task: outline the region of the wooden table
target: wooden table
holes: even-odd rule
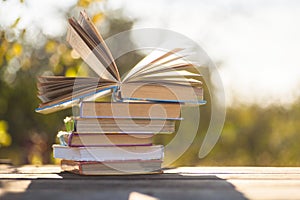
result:
[[[52,199],[76,200],[89,199],[116,199],[120,200],[124,199],[136,200],[151,199],[168,199],[172,200],[181,199],[239,199],[300,199],[300,168],[251,167],[185,167],[165,170],[165,174],[146,175],[106,176],[81,176],[59,171],[59,166],[49,165],[39,167],[31,166],[14,167],[7,165],[0,165],[0,199],[11,199],[15,200],[20,199],[39,199],[43,200]]]

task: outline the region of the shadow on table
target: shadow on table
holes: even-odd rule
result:
[[[136,192],[148,195],[162,200],[167,199],[173,200],[192,199],[219,199],[242,200],[246,199],[244,195],[237,191],[233,185],[225,180],[213,175],[208,175],[186,176],[178,174],[163,174],[141,175],[106,176],[81,176],[64,172],[59,174],[60,179],[56,178],[41,178],[30,180],[31,182],[24,192],[5,192],[0,195],[0,199],[31,199],[39,199],[43,200],[52,199],[58,200],[61,199],[66,200],[101,199],[110,199],[127,200],[131,192]],[[3,179],[0,185],[0,191],[5,189],[4,185],[5,181]],[[19,183],[27,179],[19,179],[14,183],[17,188]],[[148,198],[140,198],[140,200],[146,199]]]

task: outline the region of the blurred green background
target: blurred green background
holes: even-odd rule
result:
[[[0,159],[10,159],[13,164],[44,164],[57,162],[51,156],[51,145],[56,142],[56,134],[63,126],[63,120],[65,116],[72,115],[70,110],[44,115],[39,114],[34,111],[39,103],[36,86],[36,77],[43,74],[73,76],[87,76],[89,72],[88,68],[66,42],[64,34],[55,37],[39,32],[35,33],[40,40],[32,44],[26,35],[30,31],[26,27],[21,31],[16,32],[18,25],[23,18],[18,18],[7,27],[2,26],[0,34]],[[274,104],[267,106],[262,106],[256,103],[234,103],[227,107],[226,121],[220,139],[210,154],[203,159],[198,159],[198,153],[209,123],[210,115],[210,103],[201,107],[201,123],[196,137],[187,151],[171,165],[173,166],[216,165],[297,166],[300,162],[299,136],[300,130],[300,99],[298,98],[288,105]],[[66,19],[71,16],[77,17],[79,10],[86,9],[98,27],[102,27],[101,32],[105,38],[122,31],[130,29],[137,21],[126,17],[121,9],[115,9],[105,6],[106,1],[97,1],[81,0],[70,4],[61,11],[61,16]],[[117,62],[122,75],[143,57],[139,54],[134,52],[118,58]],[[154,140],[158,143],[167,144],[172,138],[172,136],[159,136]],[[95,4],[101,4],[101,10],[95,9]],[[25,4],[21,0],[18,4]],[[208,94],[205,98],[209,101]]]

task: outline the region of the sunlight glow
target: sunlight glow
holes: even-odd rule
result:
[[[300,2],[295,0],[285,1],[281,0],[273,1],[268,0],[264,1],[257,0],[249,1],[230,0],[225,2],[220,0],[208,1],[186,1],[173,0],[144,2],[136,0],[126,3],[118,0],[109,1],[112,8],[116,8],[120,6],[124,7],[127,15],[138,19],[135,28],[147,27],[166,28],[184,34],[197,42],[201,47],[205,49],[212,59],[218,65],[224,84],[228,105],[238,102],[243,103],[255,103],[265,106],[272,104],[287,104],[292,102],[299,97],[300,75],[300,61],[297,56],[300,51],[300,28],[298,25],[300,22],[300,17],[299,10]],[[146,12],[150,10],[154,12]]]

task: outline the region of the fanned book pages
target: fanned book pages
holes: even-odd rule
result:
[[[66,108],[78,103],[82,100],[90,100],[97,97],[105,95],[112,94],[113,101],[149,101],[172,102],[200,104],[204,104],[202,84],[198,77],[202,76],[197,72],[195,65],[187,61],[180,53],[183,49],[177,48],[167,52],[160,50],[155,50],[134,66],[125,76],[121,78],[118,69],[111,53],[100,34],[85,12],[81,12],[79,20],[69,19],[67,36],[67,40],[72,47],[99,77],[74,77],[52,76],[42,76],[38,78],[38,96],[42,102],[35,111],[46,114]]]

